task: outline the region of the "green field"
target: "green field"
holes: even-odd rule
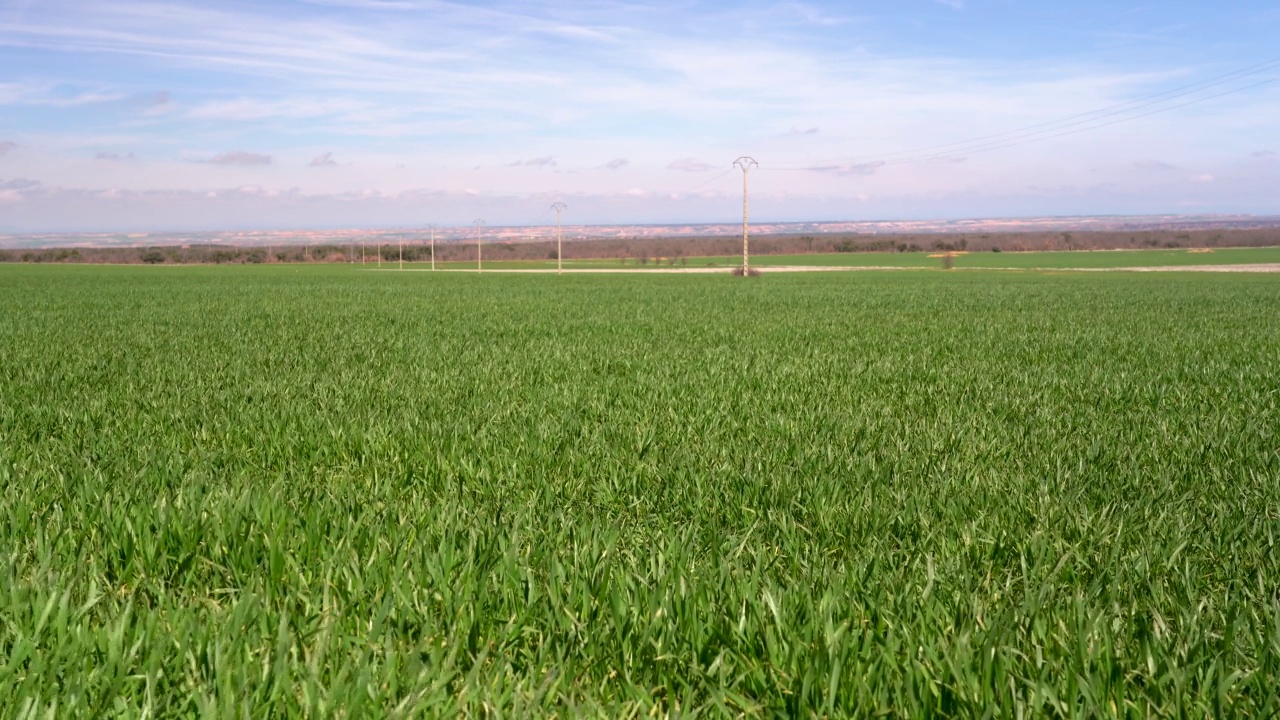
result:
[[[1022,252],[975,252],[957,255],[954,259],[955,268],[984,269],[1100,269],[1141,267],[1280,263],[1280,247],[1215,249],[1211,252],[1190,252],[1184,249],[1094,251]],[[784,266],[941,268],[941,260],[931,252],[861,252],[855,253],[780,255],[753,255],[751,264],[762,267]],[[623,268],[632,269],[656,269],[717,266],[727,269],[741,264],[741,256],[676,258],[676,263],[650,261],[642,265],[636,258],[619,259],[576,260],[569,258],[570,248],[566,252],[565,269]],[[485,261],[484,267],[491,269],[556,269],[556,260],[516,261],[495,261]],[[438,263],[439,269],[468,270],[476,268],[474,261]],[[430,262],[405,263],[406,268],[418,270],[430,268]],[[398,267],[396,262],[382,264],[383,269]]]
[[[349,266],[130,267],[0,266],[0,717],[180,715],[184,717],[633,715],[1268,717],[1280,711],[1280,275],[953,272],[776,274],[746,281],[719,275],[488,275],[361,272]]]

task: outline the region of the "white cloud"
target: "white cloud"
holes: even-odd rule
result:
[[[604,164],[603,168],[610,170],[617,170],[629,164],[629,160],[622,158],[616,158]]]
[[[337,162],[333,158],[333,152],[326,152],[311,160],[308,164],[311,167],[319,167],[336,166]]]
[[[965,7],[965,0],[934,0],[939,4],[946,6],[954,10],[963,10]]]
[[[1216,181],[1216,177],[1211,174],[1202,174],[1200,175],[1193,176],[1189,179],[1193,182],[1202,183],[1212,183]]]

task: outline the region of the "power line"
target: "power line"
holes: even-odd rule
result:
[[[671,193],[673,200],[677,196],[690,194],[700,189],[725,177],[730,174],[737,168],[731,166],[719,174],[686,190],[674,193]]]

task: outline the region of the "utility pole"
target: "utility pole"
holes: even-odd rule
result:
[[[432,271],[436,270],[435,243],[435,233],[436,225],[430,225],[431,237],[431,243],[430,247],[431,253],[431,267]]]
[[[361,245],[362,253],[362,265],[366,264],[366,258],[367,254],[366,249],[367,238],[362,237]]]
[[[399,254],[399,270],[403,270],[403,239],[402,235],[399,239],[399,246],[398,250]]]
[[[485,221],[482,219],[476,219],[473,224],[475,225],[476,229],[477,251],[477,273],[482,272],[482,253],[481,228],[485,225]]]
[[[749,172],[752,167],[758,167],[758,163],[752,158],[748,156],[743,156],[734,161],[733,166],[741,168],[743,172],[743,277],[749,277],[749,250],[748,201],[748,180]]]
[[[551,207],[557,213],[557,266],[558,274],[562,274],[563,270],[562,263],[563,258],[562,253],[562,237],[561,214],[568,207],[564,202],[556,202]]]

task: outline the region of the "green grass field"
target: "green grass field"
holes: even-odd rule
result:
[[[0,266],[0,717],[179,715],[183,717],[640,715],[1269,717],[1280,710],[1280,276],[1008,272],[781,274],[746,280],[717,275],[487,275],[361,272],[348,266],[132,267]]]
[[[1036,252],[974,252],[954,257],[955,268],[984,269],[1102,269],[1135,267],[1280,263],[1280,247],[1214,249],[1211,253],[1191,252],[1185,249]],[[786,266],[941,268],[941,260],[925,252],[898,253],[870,252],[856,253],[782,255],[756,255],[751,258],[753,264],[761,267]],[[641,264],[634,258],[625,259],[576,260],[567,257],[564,264],[565,269],[622,268],[633,269],[665,269],[673,266],[666,262]],[[688,257],[678,261],[673,267],[723,267],[727,269],[741,264],[741,255],[718,257]],[[519,261],[490,260],[483,266],[491,269],[556,269],[555,260]],[[476,268],[473,262],[439,262],[440,269],[469,270]],[[405,263],[406,268],[418,270],[430,268],[430,262]],[[396,262],[382,264],[383,269],[399,267]]]

